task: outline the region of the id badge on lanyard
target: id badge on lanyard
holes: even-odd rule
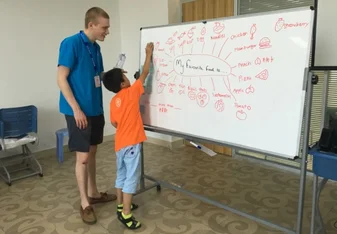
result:
[[[93,57],[93,55],[89,47],[88,43],[85,42],[83,38],[83,33],[81,33],[81,37],[82,41],[86,47],[90,56],[90,58],[91,58],[94,69],[96,76],[95,74],[94,79],[95,87],[97,88],[101,87],[101,81],[100,77],[98,73],[98,69]],[[99,57],[98,54],[98,50],[97,53],[97,58]]]

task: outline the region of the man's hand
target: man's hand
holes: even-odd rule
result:
[[[74,116],[76,123],[77,127],[80,129],[84,129],[88,126],[88,122],[86,117],[84,113],[83,113],[81,109],[78,109],[74,111]]]

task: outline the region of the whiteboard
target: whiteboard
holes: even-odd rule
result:
[[[167,132],[180,132],[187,138],[191,136],[205,139],[222,144],[288,158],[295,158],[298,154],[305,97],[304,85],[306,78],[306,69],[309,63],[309,55],[311,43],[313,12],[310,8],[301,8],[289,12],[282,11],[261,15],[254,15],[242,17],[233,17],[212,21],[191,23],[141,29],[140,64],[142,65],[145,59],[145,49],[147,42],[154,42],[155,46],[152,65],[150,74],[145,84],[146,91],[141,100],[143,122],[145,126],[163,130]]]

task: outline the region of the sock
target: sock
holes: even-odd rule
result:
[[[118,206],[117,204],[117,210],[118,212],[122,212],[123,206],[123,204],[119,204]],[[131,209],[135,208],[134,207],[132,203],[131,205]]]
[[[122,212],[123,208],[123,204],[119,204],[118,206],[117,204],[117,210],[118,212]]]
[[[130,226],[134,223],[133,222],[137,222],[136,223],[135,227],[139,227],[140,226],[140,222],[135,220],[132,222],[132,221],[131,221],[125,224],[129,227],[132,227]],[[132,213],[131,213],[127,215],[125,215],[122,211],[122,218],[124,219],[128,219],[132,217]]]

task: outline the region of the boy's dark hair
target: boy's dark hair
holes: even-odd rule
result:
[[[110,70],[103,75],[103,83],[106,89],[115,93],[118,93],[121,89],[121,83],[124,81],[122,69],[118,68],[112,68],[114,69]]]

